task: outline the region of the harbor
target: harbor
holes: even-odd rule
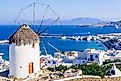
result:
[[[85,40],[86,41],[92,41],[90,40],[94,41],[98,39],[98,37],[96,36],[89,36],[91,35],[87,36],[72,36],[74,35],[66,36],[55,34],[51,34],[53,35],[44,35],[46,36],[43,35],[40,37],[45,38],[58,38],[64,40],[73,40],[80,41],[78,40],[83,41]]]

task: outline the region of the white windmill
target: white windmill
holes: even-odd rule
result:
[[[45,28],[44,30],[40,32],[40,28],[43,22],[43,19],[42,22],[41,21],[40,26],[38,30],[39,31],[33,31],[29,26],[25,24],[21,25],[19,29],[14,33],[10,36],[9,41],[9,59],[10,63],[9,76],[12,76],[20,78],[25,78],[30,75],[34,74],[40,71],[40,48],[39,44],[40,42],[39,38],[41,33],[47,30],[50,27]],[[18,18],[24,9],[25,9],[31,6],[33,6],[33,25],[35,22],[35,4],[37,3],[34,3],[30,5],[23,9],[21,9],[23,10],[19,13]],[[48,4],[43,17],[44,19],[45,14],[46,14],[47,8],[49,8]],[[59,17],[51,24],[51,25],[55,23],[59,18]],[[17,18],[15,22],[19,19]],[[50,9],[54,12],[51,8]]]

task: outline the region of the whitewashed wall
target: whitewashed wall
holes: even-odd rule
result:
[[[36,43],[35,46],[35,48],[32,48],[32,43],[31,45],[27,45],[23,46],[25,45],[17,46],[14,44],[10,44],[9,47],[9,52],[10,66],[10,71],[9,76],[13,76],[17,77],[26,78],[29,74],[29,63],[33,62],[34,64],[34,73],[37,73],[40,69],[40,62],[39,57],[40,57],[39,53],[40,55],[39,47],[39,43]]]

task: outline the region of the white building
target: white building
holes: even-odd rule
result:
[[[102,65],[104,60],[103,58],[105,53],[104,51],[92,49],[86,49],[82,52],[80,52],[78,58],[76,58],[73,60],[73,64],[82,64],[90,62],[95,62],[99,64],[100,65]]]
[[[9,61],[5,60],[2,58],[3,54],[4,53],[0,53],[0,73],[3,72],[7,71],[9,67]]]
[[[105,61],[106,60],[112,60],[112,61],[116,59],[121,59],[121,50],[108,50],[105,55],[106,57]]]
[[[62,62],[67,63],[73,63],[73,60],[78,57],[78,52],[76,51],[69,51],[65,52],[63,57],[60,58],[62,58]]]
[[[88,49],[86,50],[87,52],[87,60],[89,61],[93,61],[99,63],[100,66],[101,64],[102,66],[103,62],[104,51],[92,49]]]
[[[9,47],[9,53],[10,69],[9,76],[12,76],[20,78],[25,78],[29,75],[31,75],[38,72],[39,70],[40,72],[40,60],[39,55],[40,57],[39,53],[40,55],[39,46],[39,37],[30,27],[25,24],[23,24],[9,39],[10,42]]]
[[[51,66],[58,65],[58,59],[54,58],[50,55],[46,55],[45,57],[45,55],[41,55],[40,58],[40,64],[41,68],[46,68]]]

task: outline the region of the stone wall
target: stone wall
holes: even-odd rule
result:
[[[121,77],[117,77],[113,78],[102,78],[104,79],[98,78],[80,78],[69,80],[65,80],[68,81],[121,81]],[[11,79],[3,77],[0,77],[0,81],[22,81],[24,80],[16,79]],[[37,79],[27,80],[30,81],[49,81],[49,79],[43,80],[45,79],[39,78],[35,78]]]
[[[13,81],[13,79],[6,78],[4,77],[0,77],[0,81]]]
[[[70,81],[121,81],[121,77],[116,77],[118,78],[114,77],[116,78],[102,78],[104,79],[98,78],[80,78],[69,80]]]

